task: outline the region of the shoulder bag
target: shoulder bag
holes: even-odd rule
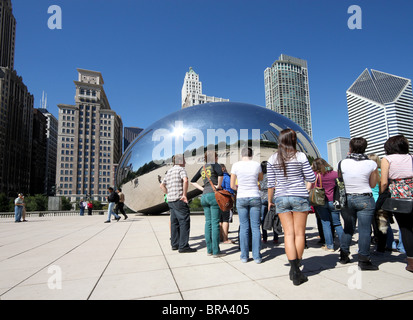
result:
[[[322,181],[320,173],[318,173],[316,177],[316,180],[312,189],[310,189],[309,196],[309,200],[311,205],[314,206],[324,206],[325,204],[325,190],[322,186]],[[319,181],[319,188],[317,185],[317,181]]]
[[[383,210],[388,212],[397,213],[409,214],[412,213],[413,209],[413,199],[411,198],[394,198],[388,197],[384,202],[381,208]],[[399,189],[409,188],[409,185],[405,184],[407,185],[403,185],[403,186],[404,187]],[[412,158],[412,167],[413,165],[413,156]],[[404,179],[401,180],[404,181]]]
[[[334,208],[338,211],[347,206],[347,199],[345,187],[341,169],[341,160],[338,165],[338,178],[336,178],[334,190],[333,200],[333,204]]]
[[[203,168],[205,172],[205,175],[208,179],[215,194],[215,198],[221,210],[225,212],[231,210],[233,207],[233,201],[232,196],[230,192],[226,190],[217,190],[211,180],[206,171],[205,165],[204,164]]]
[[[413,209],[413,199],[411,198],[387,198],[384,202],[381,208],[383,210],[388,212],[397,213],[409,214],[412,213]]]

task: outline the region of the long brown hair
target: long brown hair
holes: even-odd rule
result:
[[[332,171],[332,167],[322,158],[317,158],[313,160],[312,164],[312,168],[315,172],[320,173],[323,175],[327,172]]]
[[[291,129],[285,129],[280,132],[280,134],[278,138],[279,142],[279,146],[277,156],[278,165],[282,168],[284,172],[284,176],[287,176],[286,167],[286,161],[291,160],[296,154],[297,136],[295,131]]]

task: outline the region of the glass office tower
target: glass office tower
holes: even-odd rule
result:
[[[297,58],[281,54],[278,60],[274,62],[272,66],[265,69],[264,73],[265,89],[266,107],[276,112],[285,116],[297,124],[312,138],[312,128],[310,102],[308,72],[307,61]]]

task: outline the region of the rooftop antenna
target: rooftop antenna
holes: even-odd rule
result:
[[[44,90],[42,94],[41,104],[40,104],[42,109],[47,109],[47,94],[46,92],[46,97],[44,92]]]

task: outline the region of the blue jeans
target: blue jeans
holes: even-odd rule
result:
[[[23,206],[15,206],[15,222],[20,222],[22,217]]]
[[[341,225],[340,216],[339,211],[334,210],[333,202],[326,202],[325,206],[315,206],[314,208],[320,216],[326,245],[328,249],[334,249],[334,240],[331,225],[334,228],[340,240],[343,233],[343,229]]]
[[[207,249],[207,253],[210,254],[216,255],[220,253],[219,243],[220,241],[220,229],[219,225],[220,217],[220,210],[217,202],[216,201],[214,193],[207,193],[202,195],[201,200],[201,204],[204,210],[205,220],[205,238]]]
[[[344,231],[340,241],[340,246],[343,251],[349,253],[349,249],[353,234],[354,234],[357,220],[358,220],[358,226],[359,238],[358,240],[359,254],[366,257],[370,257],[371,229],[371,225],[375,210],[375,202],[373,196],[363,195],[355,195],[347,194],[348,205],[341,210],[342,217],[344,221]]]
[[[249,247],[248,243],[249,235],[249,229],[251,225],[252,237],[252,251],[253,259],[257,261],[261,260],[260,247],[261,236],[260,232],[261,210],[261,199],[258,197],[250,197],[246,198],[237,198],[237,208],[239,217],[240,225],[240,240],[241,256],[241,260],[247,260],[249,256]]]
[[[111,219],[111,215],[113,214],[114,215],[116,219],[117,219],[121,218],[114,212],[115,203],[113,202],[109,202],[108,209],[108,221],[112,220]]]
[[[189,244],[190,224],[190,210],[188,204],[180,200],[167,203],[170,209],[171,235],[171,244],[172,248],[185,249],[189,248]]]

